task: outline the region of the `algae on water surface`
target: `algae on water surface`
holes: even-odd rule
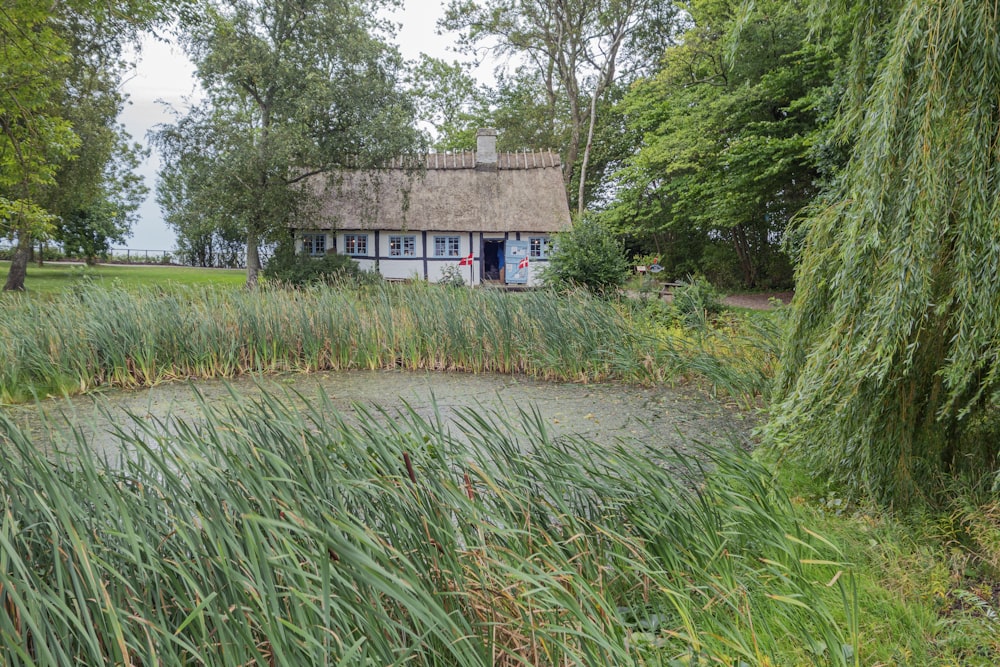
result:
[[[621,439],[639,441],[663,452],[670,448],[690,450],[693,443],[714,444],[745,438],[749,425],[742,414],[693,389],[661,387],[647,388],[613,384],[582,384],[552,383],[520,376],[398,371],[352,371],[286,375],[166,384],[139,391],[116,390],[64,399],[40,401],[36,406],[18,406],[9,410],[16,421],[33,433],[35,442],[51,441],[53,436],[42,437],[46,421],[54,428],[56,440],[64,438],[70,427],[81,429],[94,453],[113,459],[119,455],[119,440],[112,435],[115,427],[129,428],[128,414],[149,420],[198,422],[201,400],[210,405],[257,398],[265,391],[293,402],[310,401],[324,392],[335,408],[349,416],[356,408],[382,410],[390,416],[405,406],[427,419],[437,411],[447,423],[459,410],[468,409],[517,415],[519,410],[536,410],[553,434],[580,436],[599,444],[609,444]]]

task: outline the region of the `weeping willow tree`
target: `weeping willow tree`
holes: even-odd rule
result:
[[[797,276],[797,293],[775,393],[775,414],[767,430],[772,442],[804,458],[816,472],[896,507],[941,488],[940,481],[964,469],[985,472],[995,469],[997,445],[968,438],[972,419],[995,407],[1000,351],[1000,29],[1000,0],[899,0],[890,7],[876,0],[861,0],[852,4],[860,19],[854,43],[855,89],[846,96],[841,128],[854,139],[852,156],[838,183],[812,209],[806,220]],[[829,0],[813,3],[831,11]]]

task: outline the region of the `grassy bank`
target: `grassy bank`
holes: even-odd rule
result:
[[[581,439],[552,439],[530,412],[517,424],[469,410],[451,427],[405,414],[391,421],[369,413],[353,428],[323,401],[291,411],[279,397],[225,409],[203,408],[203,425],[176,424],[168,445],[156,426],[141,418],[121,425],[122,447],[138,453],[119,467],[104,467],[89,457],[66,456],[53,465],[22,433],[0,419],[0,475],[6,510],[0,522],[0,658],[4,664],[281,665],[734,665],[859,664],[851,572],[833,546],[803,523],[767,471],[741,451],[707,454],[714,473],[704,479],[699,460],[674,457],[657,450],[602,449]]]
[[[997,559],[1000,554],[1000,515],[995,497],[980,504],[966,504],[969,498],[967,489],[951,509],[901,516],[811,492],[807,498],[793,495],[793,502],[800,511],[801,520],[838,545],[841,560],[850,563],[856,585],[858,616],[858,640],[865,665],[961,667],[992,667],[1000,663],[1000,624],[997,579]]]
[[[245,284],[245,269],[218,269],[162,265],[101,264],[94,266],[86,266],[80,263],[48,262],[40,267],[34,264],[28,265],[25,286],[27,294],[33,297],[52,298],[84,285],[92,284],[108,288],[119,286],[131,289],[154,288],[174,285],[236,287]],[[0,261],[0,280],[5,279],[10,267],[10,261]],[[11,299],[13,295],[0,295],[0,299]]]
[[[207,288],[112,290],[84,287],[45,301],[26,299],[2,312],[0,324],[9,335],[0,341],[0,402],[23,401],[34,395],[73,393],[101,386],[139,387],[187,377],[230,377],[244,373],[393,368],[515,373],[562,381],[615,380],[643,384],[667,382],[693,377],[705,378],[726,394],[752,403],[766,388],[772,353],[734,338],[734,331],[701,327],[663,327],[633,307],[578,294],[561,297],[549,292],[512,293],[417,284],[382,284],[362,287],[243,291]],[[767,334],[748,324],[746,330],[761,339]]]

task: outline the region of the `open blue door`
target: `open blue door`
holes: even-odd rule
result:
[[[505,272],[507,284],[527,284],[528,280],[529,268],[528,256],[529,250],[529,243],[526,241],[508,240],[505,243]]]

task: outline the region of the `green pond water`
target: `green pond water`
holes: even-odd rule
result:
[[[37,404],[4,408],[17,424],[30,432],[40,447],[64,446],[70,428],[80,429],[93,453],[113,459],[120,455],[121,443],[113,434],[116,427],[128,429],[133,419],[199,421],[201,399],[211,405],[249,400],[266,390],[295,405],[325,393],[340,412],[351,416],[358,407],[384,409],[390,417],[406,406],[428,419],[437,412],[446,422],[454,419],[457,411],[465,408],[508,415],[516,421],[519,409],[537,410],[553,434],[582,436],[598,444],[627,440],[639,441],[666,452],[669,448],[688,449],[696,442],[709,446],[747,437],[750,421],[734,408],[726,406],[691,388],[646,388],[607,384],[571,384],[546,382],[518,376],[396,371],[356,371],[286,375],[166,384],[140,391],[108,391],[65,399],[48,399]]]

